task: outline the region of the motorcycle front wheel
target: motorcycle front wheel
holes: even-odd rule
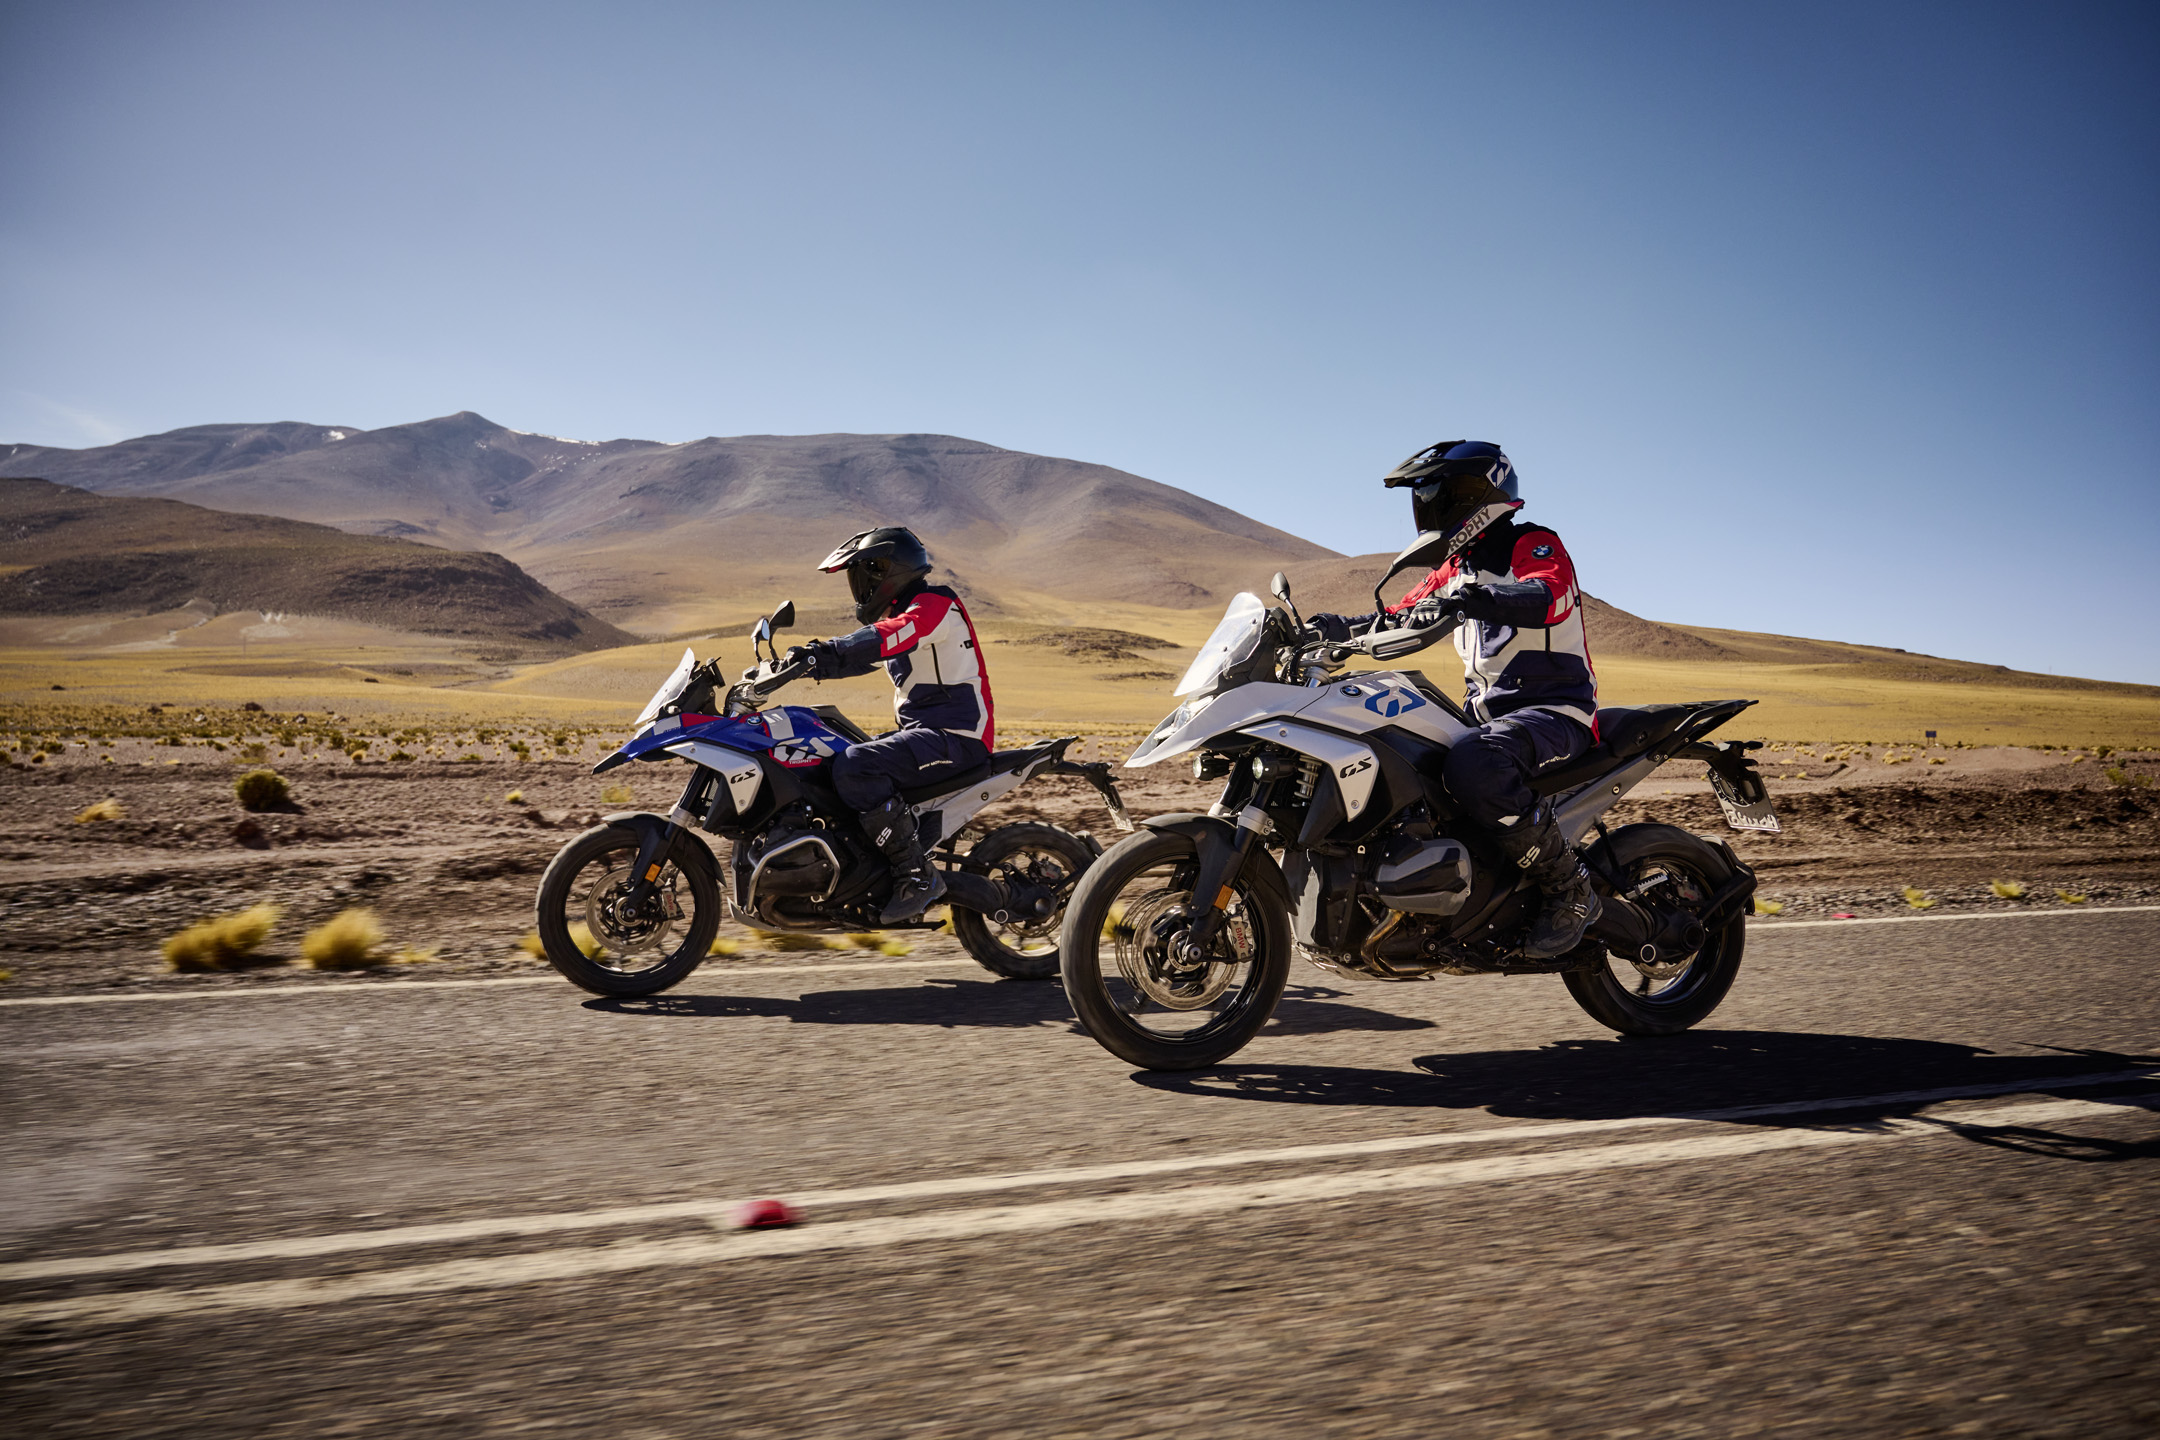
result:
[[[1708,933],[1702,946],[1691,953],[1653,964],[1615,954],[1596,967],[1565,972],[1562,978],[1573,999],[1593,1018],[1622,1035],[1657,1036],[1681,1033],[1707,1017],[1728,993],[1740,966],[1745,940],[1745,919],[1737,915]],[[1703,838],[1673,826],[1637,823],[1614,832],[1607,842],[1615,868],[1654,913],[1698,913],[1708,899],[1733,876],[1725,854]]]
[[[1197,848],[1188,837],[1145,829],[1106,851],[1084,875],[1068,906],[1060,946],[1064,989],[1087,1032],[1115,1056],[1150,1070],[1190,1070],[1217,1064],[1246,1045],[1271,1016],[1287,978],[1291,949],[1290,919],[1281,899],[1245,875],[1236,880],[1213,946],[1205,958],[1182,957],[1177,945],[1199,913],[1190,891],[1199,870]]]
[[[547,960],[571,982],[594,994],[615,997],[642,996],[662,992],[686,978],[708,954],[722,918],[723,902],[715,879],[701,867],[665,863],[649,900],[641,907],[632,907],[629,898],[640,841],[636,831],[620,826],[601,826],[576,837],[557,854],[544,873],[536,903],[536,927]]]

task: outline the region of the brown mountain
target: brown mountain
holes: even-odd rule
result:
[[[513,431],[469,413],[370,431],[298,424],[202,426],[79,452],[19,446],[0,452],[0,465],[111,495],[154,495],[507,554],[565,594],[640,629],[668,631],[795,592],[810,600],[839,583],[816,576],[813,564],[850,532],[880,524],[908,524],[921,533],[974,602],[1030,608],[1075,601],[1206,607],[1221,603],[1252,572],[1334,553],[1191,494],[1104,466],[1016,452],[956,437],[929,435],[748,436],[671,445],[635,440],[590,443]]]
[[[390,537],[353,535],[331,527],[271,517],[232,513],[170,500],[104,496],[38,479],[0,478],[0,613],[23,615],[161,613],[200,600],[222,611],[262,610],[347,619],[436,635],[530,642],[566,650],[589,650],[630,643],[632,638],[550,591],[501,555],[438,548]]]

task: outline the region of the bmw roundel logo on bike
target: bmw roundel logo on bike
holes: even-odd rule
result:
[[[1426,703],[1415,691],[1390,685],[1377,690],[1364,701],[1365,708],[1384,717],[1393,717],[1413,709],[1421,707]]]

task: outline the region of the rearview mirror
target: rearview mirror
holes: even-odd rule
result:
[[[769,617],[761,616],[755,623],[750,633],[754,644],[770,642],[773,632],[772,622]]]
[[[796,618],[793,600],[783,603],[771,618],[771,629],[782,630],[792,627]]]
[[[1275,597],[1286,605],[1292,604],[1289,583],[1284,572],[1278,571],[1273,574],[1270,587],[1271,592]]]
[[[1399,554],[1376,584],[1373,592],[1375,609],[1384,611],[1386,607],[1382,592],[1388,581],[1401,572],[1422,565],[1430,569],[1448,559],[1450,538],[1447,532],[1424,532],[1412,544]]]

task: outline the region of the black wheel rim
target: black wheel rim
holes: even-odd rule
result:
[[[982,917],[986,931],[998,946],[1016,959],[1037,959],[1056,953],[1066,903],[1083,867],[1075,869],[1072,860],[1047,845],[1029,844],[998,860],[995,867],[1010,893],[1030,902],[1039,897],[1051,902],[1048,915],[1010,915],[1002,922],[988,914]]]
[[[1638,957],[1613,954],[1605,963],[1608,977],[1636,1006],[1651,1010],[1684,1008],[1715,978],[1724,949],[1723,929],[1711,930],[1700,948],[1688,954],[1647,962]],[[1629,867],[1629,890],[1660,911],[1679,909],[1698,916],[1718,885],[1699,868],[1675,857],[1652,855]]]
[[[629,843],[594,853],[572,876],[564,899],[562,919],[571,943],[591,966],[622,977],[649,975],[676,960],[699,918],[697,897],[678,867],[668,863],[654,883],[654,893],[641,908],[628,904],[638,846]]]

